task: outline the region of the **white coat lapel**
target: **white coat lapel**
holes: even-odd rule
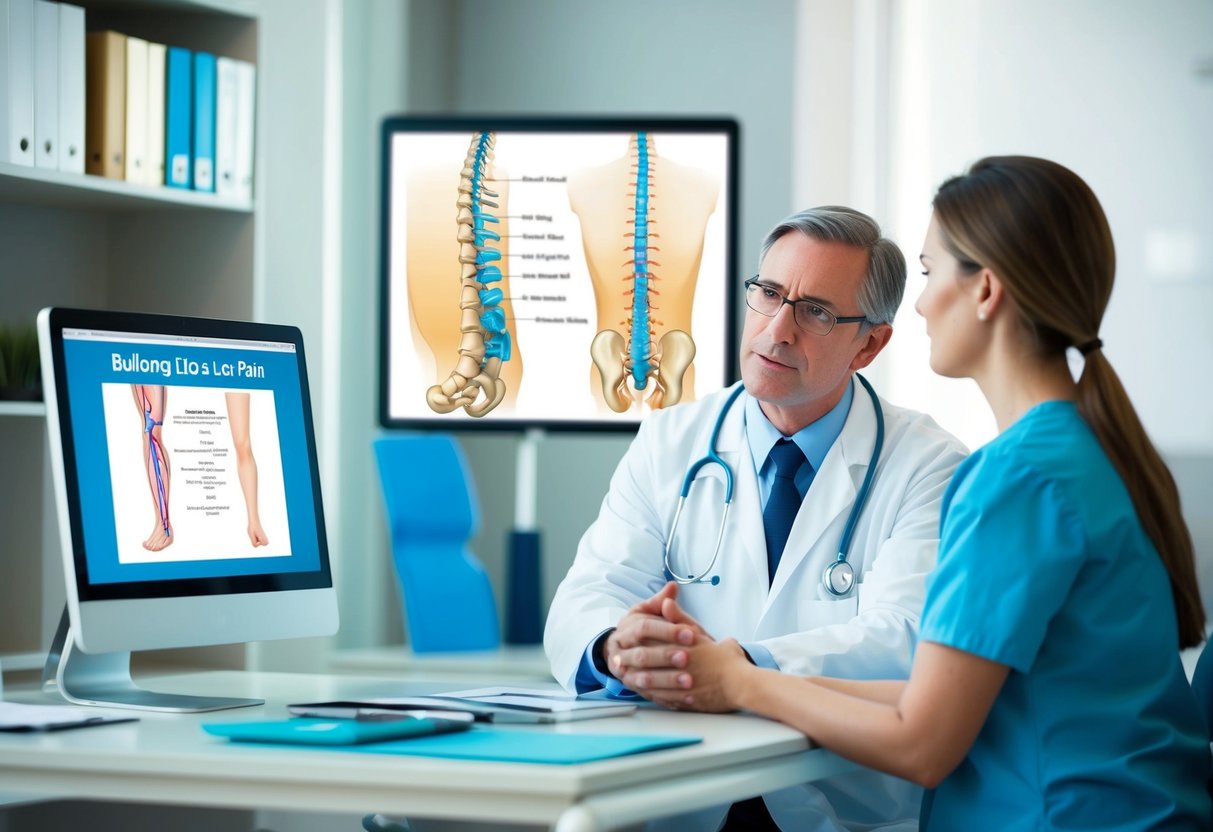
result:
[[[729,572],[734,582],[750,584],[760,587],[767,575],[765,540],[762,527],[761,498],[754,464],[744,430],[744,398],[736,402],[722,427],[718,451],[734,473],[734,499],[730,513],[729,526],[722,544],[721,558],[730,564]],[[754,575],[761,576],[758,580],[753,580]]]
[[[816,474],[793,524],[768,601],[768,607],[776,602],[781,591],[799,568],[809,568],[818,573],[836,557],[839,540],[833,537],[823,537],[831,523],[851,509],[869,462],[875,437],[875,415],[871,400],[864,389],[852,380],[855,387],[853,402],[842,432],[831,448]],[[802,564],[811,552],[818,563]],[[806,583],[797,581],[798,586]]]

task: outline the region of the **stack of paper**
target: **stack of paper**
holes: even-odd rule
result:
[[[386,712],[420,709],[459,711],[473,714],[478,721],[501,723],[553,723],[632,714],[637,710],[636,704],[602,699],[584,699],[559,691],[516,688],[494,687],[451,692],[425,696],[373,698],[368,699],[295,704],[288,707],[291,714],[324,718],[358,718]]]
[[[0,731],[12,732],[52,731],[72,728],[135,721],[136,718],[114,715],[99,715],[94,711],[82,708],[55,706],[26,705],[0,701]]]

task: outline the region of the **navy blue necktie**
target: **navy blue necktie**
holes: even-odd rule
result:
[[[770,452],[769,457],[776,466],[774,482],[763,512],[763,522],[767,553],[769,585],[773,581],[780,559],[802,500],[795,483],[796,474],[807,461],[803,453],[795,442],[781,438]]]

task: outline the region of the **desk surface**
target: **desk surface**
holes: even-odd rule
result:
[[[704,737],[702,744],[598,762],[568,766],[457,761],[266,746],[235,746],[202,732],[199,723],[284,717],[289,702],[434,692],[437,686],[348,677],[262,673],[214,672],[141,681],[149,688],[166,692],[265,697],[266,706],[192,715],[141,713],[139,722],[45,734],[0,734],[0,781],[8,791],[127,801],[326,812],[383,812],[388,814],[550,824],[562,832],[613,828],[663,814],[673,807],[683,811],[719,804],[856,768],[826,750],[810,749],[805,736],[783,725],[750,716],[689,714],[643,709],[633,717],[611,718],[527,729],[571,733],[676,733]],[[12,701],[46,702],[40,693],[8,691]]]

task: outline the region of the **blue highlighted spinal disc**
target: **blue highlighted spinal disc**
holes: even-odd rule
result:
[[[503,361],[508,361],[511,355],[511,348],[512,344],[509,332],[501,332],[485,340],[486,359],[495,357]]]
[[[485,309],[480,316],[481,325],[487,330],[498,333],[504,332],[506,328],[505,321],[505,312],[499,307],[494,307]]]

